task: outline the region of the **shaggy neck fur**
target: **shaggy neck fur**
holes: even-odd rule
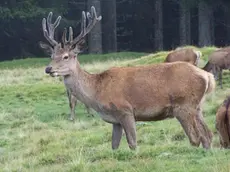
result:
[[[69,76],[65,76],[64,78],[64,82],[67,89],[83,103],[90,106],[91,105],[93,105],[96,91],[95,90],[96,75],[95,74],[91,74],[81,69],[79,62],[77,60],[76,67]]]

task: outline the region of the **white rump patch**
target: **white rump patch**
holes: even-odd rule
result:
[[[202,55],[201,51],[195,50],[192,51],[196,54],[197,57],[195,63],[195,65],[198,65],[200,59]]]

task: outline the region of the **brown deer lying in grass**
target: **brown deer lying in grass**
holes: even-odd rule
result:
[[[201,58],[202,54],[200,51],[192,49],[193,48],[179,48],[175,50],[174,51],[169,53],[166,58],[164,62],[171,62],[182,61],[190,63],[196,66],[197,66],[200,58]]]
[[[210,54],[207,64],[203,67],[203,70],[210,72],[211,70],[214,75],[216,80],[219,79],[219,84],[223,89],[222,82],[222,70],[226,69],[230,69],[230,48],[228,47],[225,48],[217,50]]]
[[[201,106],[206,94],[212,92],[215,86],[215,81],[213,75],[188,63],[182,62],[155,64],[143,66],[131,67],[115,67],[98,74],[90,74],[81,68],[77,56],[79,52],[79,44],[90,31],[97,22],[101,20],[101,15],[98,18],[94,7],[92,7],[91,12],[86,15],[83,10],[82,17],[81,32],[77,37],[73,39],[72,27],[69,28],[69,37],[68,41],[62,41],[62,44],[55,41],[53,35],[58,22],[51,24],[51,20],[48,16],[48,31],[46,28],[46,18],[42,19],[44,35],[51,45],[41,44],[42,47],[52,52],[50,65],[46,67],[46,72],[53,76],[63,76],[65,81],[66,86],[73,96],[99,113],[102,119],[107,122],[112,124],[113,128],[112,135],[112,149],[118,149],[122,135],[122,130],[124,129],[130,149],[135,149],[137,144],[136,137],[136,128],[135,121],[156,121],[174,117],[179,121],[193,146],[199,146],[201,142],[204,148],[209,148],[212,140],[212,134],[205,123],[203,118]],[[89,21],[86,27],[86,16]]]
[[[218,132],[219,136],[219,140],[220,140],[221,147],[226,148],[230,148],[230,96],[228,96],[224,101],[222,105],[221,105],[217,111],[216,116],[216,128]]]

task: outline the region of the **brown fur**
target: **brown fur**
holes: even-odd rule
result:
[[[168,54],[165,60],[165,62],[171,62],[182,61],[190,63],[196,66],[197,66],[201,55],[201,52],[195,50],[191,48],[181,48],[183,49],[179,48],[181,49],[176,49],[176,50]]]
[[[69,119],[71,120],[75,120],[75,115],[76,117],[75,110],[77,103],[77,98],[71,94],[71,93],[68,89],[67,87],[66,93],[67,91],[68,101],[69,99],[70,114]],[[94,115],[91,111],[89,107],[88,106],[84,104],[86,111],[88,115],[87,115],[88,117],[92,116],[93,117]]]
[[[213,75],[188,63],[182,62],[155,64],[143,66],[131,67],[115,67],[98,74],[91,74],[85,71],[81,68],[75,53],[72,49],[67,50],[57,44],[52,55],[52,60],[48,68],[51,69],[49,72],[51,76],[63,76],[66,88],[79,100],[100,114],[101,118],[105,121],[113,125],[112,140],[112,149],[118,149],[122,135],[122,130],[124,129],[130,149],[135,149],[137,144],[136,135],[136,121],[156,121],[175,117],[181,124],[192,145],[199,146],[201,142],[204,148],[210,148],[212,137],[211,131],[208,128],[203,119],[201,107],[206,94],[212,92],[215,86],[215,81]],[[68,54],[68,58],[63,58],[67,56]]]
[[[226,47],[218,50],[217,50],[210,54],[209,59],[207,63],[203,68],[203,70],[210,72],[211,70],[214,75],[216,80],[217,79],[219,78],[219,84],[223,89],[222,82],[222,70],[226,69],[230,69],[230,47]]]
[[[218,132],[219,136],[220,143],[221,147],[226,148],[230,148],[230,105],[230,96],[228,96],[224,101],[217,111],[216,116],[216,128]]]

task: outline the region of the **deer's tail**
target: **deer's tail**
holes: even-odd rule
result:
[[[195,65],[198,65],[200,59],[202,55],[202,52],[197,50],[193,50],[196,55],[197,59],[196,57]]]
[[[207,72],[208,77],[208,81],[206,89],[206,93],[205,91],[206,94],[213,92],[216,86],[216,84],[214,76],[212,73]]]

